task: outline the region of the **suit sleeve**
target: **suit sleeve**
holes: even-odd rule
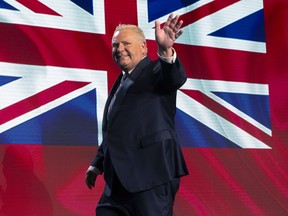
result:
[[[104,158],[103,147],[101,144],[97,151],[97,153],[95,157],[91,163],[90,165],[97,168],[99,170],[100,170],[101,175],[103,172],[103,162]]]
[[[174,91],[178,90],[186,81],[187,80],[187,76],[182,63],[178,57],[177,57],[174,63],[170,64],[171,63],[167,63],[160,59],[161,71],[161,79],[160,84],[161,82],[161,87],[167,90]]]

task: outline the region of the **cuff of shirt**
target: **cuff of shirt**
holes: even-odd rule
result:
[[[101,173],[101,172],[98,168],[93,166],[89,166],[89,167],[87,171],[91,171],[97,175]]]
[[[157,54],[160,59],[165,62],[171,64],[175,62],[177,55],[175,50],[172,46],[173,55],[170,57],[165,57],[161,56],[158,52]]]

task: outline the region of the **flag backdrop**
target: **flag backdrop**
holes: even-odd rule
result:
[[[262,215],[273,216],[288,215],[288,86],[288,0],[172,0],[128,0],[124,3],[114,0],[28,0],[0,0],[0,159],[1,163],[0,180],[0,216],[57,215],[94,215],[94,210],[104,186],[103,176],[98,177],[95,190],[89,191],[84,183],[85,172],[101,141],[101,122],[104,104],[109,91],[119,71],[111,59],[111,39],[115,26],[121,23],[138,24],[146,33],[150,58],[157,59],[153,26],[156,18],[163,23],[171,12],[181,15],[184,22],[184,33],[175,44],[175,48],[187,71],[188,80],[178,92],[176,123],[178,136],[191,174],[183,178],[176,198],[174,211],[176,216]]]

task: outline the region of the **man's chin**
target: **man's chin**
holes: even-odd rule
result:
[[[129,67],[127,63],[122,61],[118,61],[117,63],[120,68],[125,69]]]

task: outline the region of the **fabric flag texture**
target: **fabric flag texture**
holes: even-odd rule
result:
[[[217,216],[221,215],[246,216],[252,215],[277,216],[288,215],[288,191],[287,187],[288,173],[288,60],[288,0],[172,0],[127,0],[123,5],[115,0],[50,0],[12,1],[0,0],[0,162],[0,216],[20,215],[24,216],[43,215],[93,215],[104,186],[103,176],[98,176],[95,190],[89,191],[84,182],[85,172],[101,141],[101,123],[105,101],[114,81],[120,72],[111,57],[111,39],[115,27],[121,23],[138,24],[145,32],[149,49],[148,55],[153,59],[157,58],[153,26],[156,19],[163,23],[170,13],[179,14],[184,22],[184,33],[177,41],[175,48],[187,72],[188,80],[178,92],[175,124],[190,175],[183,178],[174,206],[174,216]]]

